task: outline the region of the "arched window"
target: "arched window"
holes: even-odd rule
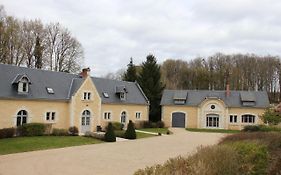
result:
[[[121,119],[120,119],[122,124],[125,125],[126,121],[126,112],[124,110],[121,114]]]
[[[86,126],[90,125],[90,118],[91,114],[89,110],[85,110],[84,112],[83,110],[81,124],[82,126]]]
[[[27,123],[27,119],[28,115],[27,111],[23,110],[22,110],[17,113],[17,117],[16,126],[19,126],[24,124]]]
[[[241,119],[242,123],[255,123],[255,116],[250,114],[245,114],[243,115],[242,115]]]

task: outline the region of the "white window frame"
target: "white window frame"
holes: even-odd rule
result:
[[[120,95],[120,99],[122,100],[126,100],[126,93],[125,92],[121,92]]]
[[[238,115],[236,114],[229,114],[229,123],[238,123]],[[231,120],[232,117],[232,122]],[[235,120],[236,118],[236,122]]]
[[[135,116],[138,121],[139,119],[140,121],[141,117],[142,113],[138,111],[135,113]]]
[[[87,91],[85,91],[84,93],[83,91],[82,100],[86,101],[90,101],[92,97],[91,92]]]
[[[111,120],[112,114],[113,113],[109,111],[105,111],[107,112],[104,112],[103,119],[106,120]]]
[[[255,124],[257,119],[256,115],[250,114],[242,114],[241,117],[241,123],[246,124]],[[246,119],[247,122],[246,123],[243,119],[243,116],[248,116]],[[249,116],[251,116],[252,120],[251,118],[252,122],[249,122]]]
[[[54,111],[49,111],[45,113],[45,121],[52,123],[56,122],[57,120],[57,113]]]

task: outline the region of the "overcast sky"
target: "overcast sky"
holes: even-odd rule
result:
[[[230,53],[255,53],[261,55],[281,55],[281,0],[275,0],[42,0],[1,0],[0,4],[4,5],[7,14],[21,18],[30,19],[40,18],[44,23],[54,22],[58,22],[69,29],[76,38],[81,42],[85,52],[85,66],[89,66],[92,70],[91,74],[97,76],[102,76],[109,72],[114,72],[121,68],[125,68],[132,56],[136,65],[144,61],[147,55],[151,53],[155,55],[157,59],[160,63],[169,58],[189,60],[198,56],[208,56],[217,52]]]

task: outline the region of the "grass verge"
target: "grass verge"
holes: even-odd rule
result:
[[[144,128],[140,129],[137,129],[137,130],[149,132],[159,133],[163,134],[167,134],[168,130],[170,133],[172,132],[167,129],[169,128]]]
[[[0,141],[0,155],[15,153],[31,151],[40,150],[50,149],[55,148],[59,148],[73,146],[102,143],[102,141],[92,138],[76,136],[39,136],[35,137],[21,137],[2,139]]]

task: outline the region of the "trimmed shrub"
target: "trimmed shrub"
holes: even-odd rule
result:
[[[127,131],[121,130],[117,131],[114,131],[114,133],[116,137],[125,138],[125,132]]]
[[[115,137],[113,126],[111,122],[109,122],[107,128],[107,130],[105,134],[104,139],[106,142],[116,142],[116,135]]]
[[[0,129],[0,139],[6,138],[10,138],[14,137],[15,133],[15,128],[2,128],[4,129]]]
[[[136,134],[135,130],[134,123],[130,120],[128,124],[127,129],[125,133],[125,138],[128,139],[136,139]]]
[[[42,123],[26,123],[28,124],[23,124],[23,125],[18,127],[17,130],[18,135],[21,136],[41,136],[45,134],[46,130],[46,125]]]
[[[150,121],[143,121],[143,128],[152,128],[152,122]]]
[[[66,129],[62,129],[54,128],[52,132],[52,135],[55,136],[68,136],[69,135],[67,130]]]
[[[116,130],[122,130],[123,128],[123,124],[119,122],[112,122],[113,129]]]
[[[159,128],[164,128],[165,126],[165,125],[163,121],[159,121],[156,123],[158,129]]]
[[[247,132],[255,132],[260,131],[260,126],[256,125],[247,125],[247,127],[246,125],[242,131]]]
[[[77,127],[76,126],[73,126],[69,127],[68,131],[69,135],[74,136],[78,136],[78,132],[79,132]]]

